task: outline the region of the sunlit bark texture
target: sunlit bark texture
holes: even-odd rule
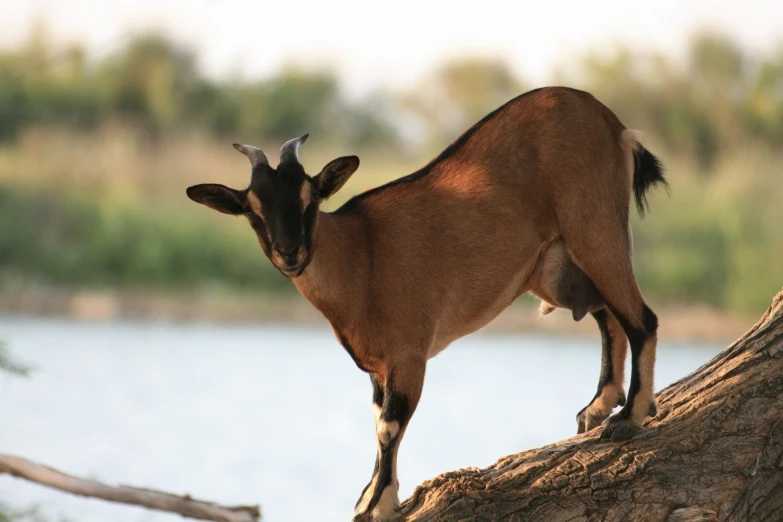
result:
[[[597,521],[672,522],[676,521],[783,522],[783,290],[763,316],[751,330],[695,372],[661,391],[658,397],[658,416],[630,442],[615,443],[598,440],[599,429],[548,446],[505,457],[486,469],[465,469],[444,474],[420,485],[402,507],[407,521],[531,521],[560,522]]]

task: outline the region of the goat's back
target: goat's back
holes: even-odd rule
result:
[[[535,90],[515,98],[478,122],[421,171],[354,199],[341,212],[360,212],[367,221],[373,246],[373,279],[377,282],[380,302],[389,303],[383,320],[410,324],[411,319],[425,318],[437,332],[435,344],[445,344],[486,324],[528,288],[528,280],[547,244],[562,234],[561,219],[574,213],[606,219],[607,207],[617,223],[627,222],[631,183],[628,145],[624,143],[624,127],[612,112],[588,93],[568,88],[556,87]]]

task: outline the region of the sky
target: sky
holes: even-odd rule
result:
[[[241,73],[246,79],[266,76],[286,63],[337,69],[348,89],[360,92],[374,87],[412,85],[443,60],[467,56],[498,57],[507,60],[518,75],[530,83],[545,83],[554,66],[567,66],[569,59],[591,51],[608,53],[620,43],[639,49],[661,51],[680,59],[691,34],[705,28],[723,31],[750,49],[769,50],[783,44],[783,0],[662,0],[647,2],[590,0],[528,2],[505,0],[454,1],[396,0],[382,3],[369,0],[274,1],[266,0],[11,0],[0,2],[0,47],[24,43],[34,20],[44,20],[55,42],[82,42],[93,56],[102,56],[119,47],[131,34],[156,29],[198,51],[204,71],[213,76]]]

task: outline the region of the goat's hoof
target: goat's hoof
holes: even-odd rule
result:
[[[599,399],[595,399],[578,413],[576,418],[578,426],[577,434],[581,434],[594,428],[600,425],[609,417],[612,409],[616,406],[624,406],[626,402],[626,398],[624,393],[621,389],[615,403],[608,410],[604,409],[599,406]]]
[[[610,412],[604,412],[593,406],[592,402],[591,404],[582,409],[577,415],[577,419],[578,429],[577,434],[581,434],[591,430],[600,425],[609,417]]]
[[[379,498],[375,498],[375,502],[372,501],[375,496],[374,488],[378,486],[373,479],[364,490],[359,500],[356,505],[356,510],[351,522],[395,522],[401,519],[401,515],[399,509],[399,501],[397,493],[399,487],[399,483],[389,484],[384,488]]]
[[[634,437],[635,434],[640,430],[640,426],[634,423],[630,418],[626,418],[623,416],[622,411],[608,418],[605,424],[601,436],[602,439],[609,439],[613,442],[628,440]]]

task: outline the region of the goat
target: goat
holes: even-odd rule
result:
[[[378,448],[373,476],[355,506],[354,522],[394,520],[399,509],[396,455],[402,438],[420,399],[427,361],[455,340],[486,325],[519,296],[529,291],[542,299],[542,314],[558,307],[571,309],[576,321],[591,313],[602,335],[602,366],[596,395],[577,415],[578,434],[603,424],[600,436],[615,441],[631,438],[656,411],[653,389],[653,371],[657,340],[657,317],[644,301],[632,270],[629,210],[632,192],[643,215],[648,188],[665,183],[661,165],[607,107],[587,93],[561,86],[533,90],[510,101],[479,121],[421,170],[356,196],[332,213],[319,212],[319,204],[339,190],[360,165],[356,155],[330,161],[316,177],[308,176],[297,155],[308,134],[283,144],[278,169],[272,168],[262,150],[248,145],[233,145],[250,158],[252,173],[249,187],[242,191],[215,184],[194,185],[186,190],[191,200],[227,214],[247,217],[266,256],[329,321],[338,339],[358,367],[370,375]],[[625,356],[630,341],[632,369],[627,400],[623,389]],[[623,408],[610,417],[616,405]]]

